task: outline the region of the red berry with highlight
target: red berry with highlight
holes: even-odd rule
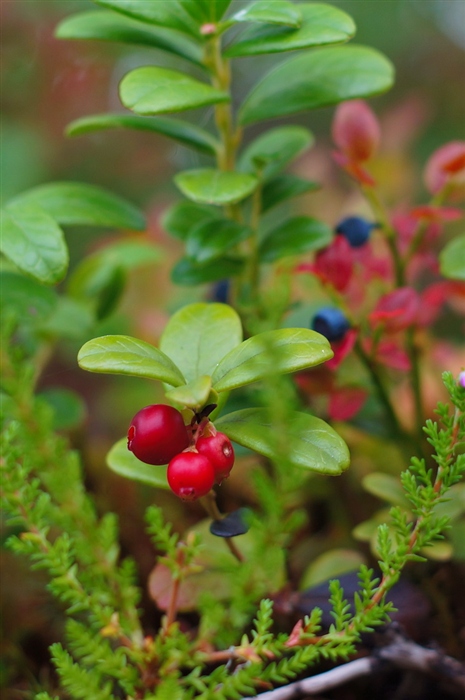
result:
[[[197,440],[196,447],[199,453],[203,455],[209,459],[213,465],[215,472],[215,479],[217,483],[228,477],[234,464],[235,457],[233,447],[228,437],[221,432],[217,432],[214,436],[209,436],[201,437]]]
[[[172,491],[183,500],[194,500],[207,494],[213,486],[215,481],[215,473],[213,465],[207,457],[196,452],[187,451],[177,455],[170,462],[168,466],[167,475],[168,482]]]
[[[166,464],[177,454],[188,447],[190,443],[188,432],[180,412],[171,406],[160,404],[148,406],[140,410],[134,417],[128,430],[128,449],[133,452],[136,457],[147,464],[158,465]]]

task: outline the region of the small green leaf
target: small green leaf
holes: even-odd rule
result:
[[[286,451],[286,458],[291,465],[326,474],[337,475],[348,467],[350,459],[348,448],[340,436],[325,422],[315,417],[299,412],[291,412],[288,424],[277,427],[276,423],[271,419],[268,409],[250,408],[225,415],[215,421],[216,427],[237,443],[272,460],[281,451],[284,444]]]
[[[238,314],[228,305],[216,303],[195,303],[182,308],[172,316],[161,337],[160,344],[160,349],[175,362],[182,372],[187,382],[191,382],[204,375],[211,376],[216,366],[224,356],[242,341],[242,328]]]
[[[294,114],[303,111],[337,104],[345,100],[372,96],[388,90],[393,85],[394,73],[392,64],[381,54],[373,49],[361,46],[344,46],[338,47],[324,48],[300,55],[282,63],[264,77],[246,98],[241,108],[239,116],[241,125],[248,125],[262,120]]]
[[[192,18],[176,0],[94,0],[97,4],[133,18],[146,22],[164,27],[175,29],[192,35],[198,37],[198,27],[196,22]]]
[[[265,180],[273,177],[283,169],[294,159],[313,145],[313,136],[309,130],[299,126],[281,126],[270,130],[261,135],[248,146],[240,157],[238,166],[240,170],[258,175]]]
[[[206,262],[222,256],[224,253],[252,235],[252,230],[247,226],[228,219],[221,220],[211,220],[201,223],[192,229],[186,240],[186,254],[198,262]]]
[[[1,251],[10,260],[24,273],[46,284],[55,284],[65,277],[68,265],[68,251],[62,231],[55,221],[50,215],[34,202],[16,200],[9,203],[1,212],[1,230],[2,234],[0,243]]]
[[[203,106],[229,101],[229,93],[218,90],[181,72],[154,66],[148,66],[135,69],[125,76],[120,85],[120,95],[123,105],[143,116],[188,110]]]
[[[186,381],[180,370],[170,358],[157,348],[148,343],[129,336],[117,335],[109,335],[93,339],[84,344],[78,355],[78,362],[81,368],[90,371],[100,373],[121,374],[159,380],[174,386],[184,385]]]
[[[156,466],[146,464],[137,459],[131,451],[127,447],[127,438],[123,438],[113,445],[106,458],[107,464],[110,469],[119,475],[130,479],[144,483],[153,487],[168,489],[169,487],[166,476],[166,466]]]
[[[81,396],[73,391],[62,387],[51,387],[39,392],[38,397],[46,402],[53,409],[54,415],[53,425],[55,430],[69,430],[77,427],[83,423],[86,415],[86,408]]]
[[[328,551],[317,557],[305,570],[299,586],[300,590],[305,590],[319,585],[330,579],[337,578],[345,574],[358,569],[361,565],[366,563],[364,556],[357,551],[353,550],[340,548]]]
[[[211,155],[215,155],[218,144],[214,137],[202,129],[183,120],[158,117],[145,117],[129,114],[103,114],[85,117],[74,121],[67,127],[66,132],[68,136],[75,136],[102,130],[117,128],[128,128],[162,134],[196,150]]]
[[[45,319],[51,314],[57,303],[57,297],[54,291],[48,287],[42,285],[33,279],[13,272],[5,271],[0,271],[0,286],[1,292],[0,299],[0,303],[2,310],[2,317],[8,311],[13,311],[18,319],[18,320],[36,323]]]
[[[441,274],[447,278],[465,281],[465,235],[461,235],[452,240],[444,247],[439,256]]]
[[[212,380],[210,376],[205,375],[194,380],[183,386],[178,387],[167,392],[166,395],[169,400],[186,407],[194,409],[198,409],[202,407],[206,404],[211,391]]]
[[[213,388],[219,392],[234,389],[273,375],[290,373],[320,364],[332,358],[333,352],[327,339],[314,331],[301,328],[287,328],[260,333],[246,340],[232,350],[221,360],[213,373]]]
[[[235,22],[258,22],[270,24],[284,25],[288,27],[298,28],[302,22],[302,15],[298,6],[284,0],[273,0],[273,2],[265,2],[261,1],[255,2],[234,14],[230,19]]]
[[[382,500],[394,505],[398,505],[404,508],[409,508],[411,507],[402,487],[399,479],[391,475],[380,472],[374,472],[363,477],[362,484],[364,489]]]
[[[308,47],[345,42],[355,34],[355,25],[351,17],[341,10],[326,4],[317,3],[301,4],[297,8],[301,17],[300,27],[296,29],[278,26],[252,27],[242,33],[236,41],[225,52],[227,57],[247,56],[303,49]]]
[[[125,228],[140,230],[145,229],[145,219],[139,210],[122,198],[97,186],[73,182],[56,182],[38,186],[16,197],[14,201],[18,203],[29,202],[39,206],[60,224],[67,225],[86,225]]]
[[[319,190],[319,184],[315,182],[303,179],[295,175],[289,174],[281,174],[266,183],[262,190],[262,212],[266,212],[273,207],[290,198],[298,196],[311,191]]]
[[[286,256],[297,255],[310,251],[321,249],[329,244],[333,236],[331,228],[323,222],[313,218],[304,216],[299,216],[289,219],[271,231],[261,243],[259,249],[259,255],[262,262],[273,262]]]
[[[181,201],[169,208],[162,218],[162,227],[169,233],[179,239],[185,240],[192,229],[201,223],[217,219],[221,219],[222,215],[221,210],[215,207],[195,203],[188,201]]]
[[[91,11],[77,14],[64,19],[58,26],[55,32],[55,36],[60,39],[97,40],[111,41],[148,46],[164,50],[187,59],[197,64],[202,65],[202,52],[199,44],[178,31],[167,28],[150,27],[127,17],[122,17],[111,12],[101,11]]]
[[[174,283],[179,285],[190,286],[207,283],[229,278],[240,274],[244,266],[244,260],[236,257],[221,257],[207,262],[201,263],[194,261],[189,258],[182,258],[173,268],[171,274],[171,278]]]
[[[258,183],[257,179],[249,174],[211,169],[196,169],[179,173],[174,179],[175,183],[184,195],[195,202],[219,205],[224,205],[238,202],[251,194],[255,189]]]

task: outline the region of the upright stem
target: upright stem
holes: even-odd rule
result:
[[[401,287],[405,284],[403,264],[396,243],[396,234],[390,223],[384,206],[378,196],[377,192],[371,187],[363,187],[364,194],[371,206],[374,214],[377,219],[384,234],[393,260],[397,287]]]

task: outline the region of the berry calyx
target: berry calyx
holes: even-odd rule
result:
[[[128,431],[128,449],[133,452],[136,457],[147,464],[158,465],[166,464],[177,454],[188,447],[190,441],[188,433],[181,414],[178,410],[170,406],[161,404],[147,406],[139,411],[133,418]]]
[[[322,307],[313,318],[311,324],[311,328],[325,337],[330,341],[338,341],[342,339],[350,328],[350,323],[342,311],[336,307]]]
[[[214,468],[216,483],[221,483],[222,480],[228,477],[234,464],[235,455],[231,442],[227,436],[217,431],[215,435],[207,436],[203,436],[198,439],[196,443],[196,448],[200,454],[206,456],[210,461]]]
[[[352,248],[357,248],[362,246],[369,240],[372,230],[375,226],[375,224],[357,216],[351,216],[345,218],[339,222],[335,229],[336,233],[342,235],[347,241]]]
[[[194,451],[186,451],[177,455],[169,462],[168,466],[167,475],[168,483],[172,491],[183,500],[195,500],[209,492],[215,483],[215,471],[213,465],[207,457]]]

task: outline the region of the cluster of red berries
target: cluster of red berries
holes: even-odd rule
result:
[[[147,464],[160,465],[168,464],[167,477],[170,489],[183,500],[194,500],[207,494],[215,483],[219,484],[229,475],[234,463],[234,449],[228,437],[222,433],[218,432],[208,417],[201,414],[195,414],[190,424],[186,427],[182,414],[176,408],[163,404],[146,406],[134,416],[128,431],[128,449],[132,451],[136,457]]]

